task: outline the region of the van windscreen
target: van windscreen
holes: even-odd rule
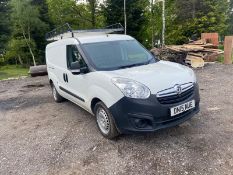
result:
[[[97,70],[114,70],[124,68],[131,67],[148,64],[154,62],[156,62],[155,61],[152,55],[143,47],[135,40],[125,40],[121,41],[115,41],[105,42],[93,43],[83,44],[82,47],[85,53],[88,57],[94,66]]]

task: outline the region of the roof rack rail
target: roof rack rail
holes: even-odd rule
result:
[[[89,35],[107,34],[120,32],[124,32],[124,27],[119,23],[108,26],[103,29],[96,29],[78,30],[72,30],[72,29],[68,23],[65,24],[51,31],[46,34],[46,40],[49,41],[53,41],[60,40],[65,38],[69,38],[82,36]]]

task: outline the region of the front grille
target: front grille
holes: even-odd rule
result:
[[[181,102],[187,99],[193,95],[194,91],[194,86],[192,86],[192,87],[180,94],[173,95],[160,97],[157,97],[158,101],[162,104],[173,104]]]

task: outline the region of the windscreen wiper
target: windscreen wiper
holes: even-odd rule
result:
[[[143,65],[148,64],[146,63],[136,63],[138,64],[134,64],[122,66],[118,67],[120,69],[129,68]]]

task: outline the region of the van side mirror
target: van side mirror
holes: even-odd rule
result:
[[[82,68],[80,64],[77,60],[76,62],[71,63],[70,69],[71,69],[72,74],[76,75],[88,73],[89,71],[88,67],[87,66],[83,67]]]
[[[85,67],[80,68],[80,73],[83,74],[90,72],[89,71],[88,67],[85,66]]]

